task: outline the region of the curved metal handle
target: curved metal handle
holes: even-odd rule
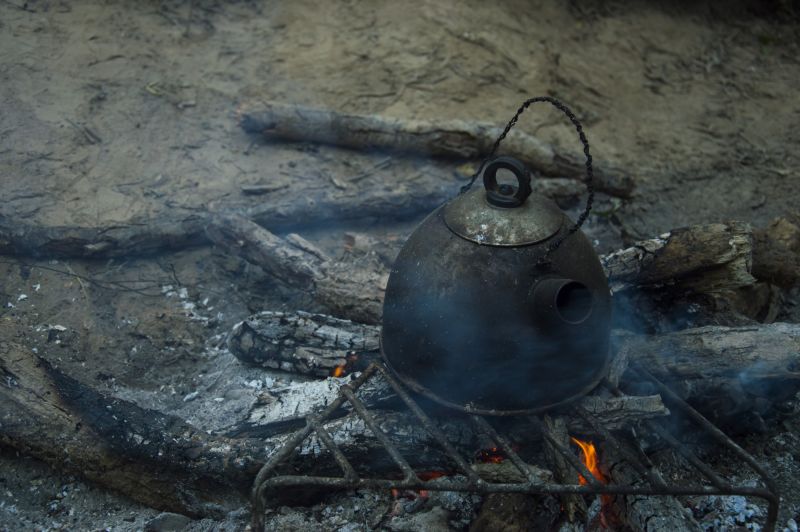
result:
[[[588,194],[585,208],[574,225],[564,234],[549,244],[544,253],[537,262],[537,266],[548,267],[549,255],[559,247],[565,239],[580,229],[590,213],[594,198],[592,157],[590,153],[590,148],[581,123],[570,109],[564,104],[555,98],[547,96],[529,98],[522,104],[496,140],[489,154],[467,184],[462,187],[461,193],[467,192],[496,152],[499,146],[517,122],[521,114],[531,105],[538,102],[546,102],[565,114],[574,127],[582,144],[585,157],[586,178],[585,182]]]
[[[487,165],[483,175],[483,180],[487,195],[487,201],[493,205],[506,208],[511,208],[521,206],[532,192],[530,171],[522,162],[514,158],[506,156],[501,156],[494,159]],[[506,184],[497,184],[497,172],[501,169],[506,169],[512,172],[518,183],[516,188]]]

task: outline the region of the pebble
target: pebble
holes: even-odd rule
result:
[[[195,399],[199,396],[199,391],[195,391],[188,394],[183,398],[183,402],[187,402],[191,401]]]
[[[186,526],[190,524],[192,520],[190,518],[180,514],[164,512],[147,522],[144,527],[145,532],[177,532],[183,530]]]

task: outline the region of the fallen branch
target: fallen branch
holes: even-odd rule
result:
[[[356,269],[352,265],[335,262],[295,234],[283,239],[241,216],[231,215],[218,218],[207,227],[207,234],[214,243],[231,253],[235,254],[256,265],[287,284],[312,292],[317,303],[327,311],[341,317],[369,323],[378,323],[382,314],[383,296],[389,273],[376,261],[363,261]]]
[[[324,109],[272,102],[262,102],[239,110],[240,124],[245,131],[288,140],[315,142],[368,151],[390,150],[464,159],[478,159],[488,153],[503,129],[489,124],[451,120],[424,121],[399,119],[374,115],[352,115]],[[528,134],[514,130],[504,140],[502,151],[524,161],[533,169],[547,176],[582,177],[584,169],[581,156],[557,153],[553,147]],[[596,189],[611,195],[628,198],[632,195],[635,185],[633,179],[617,170],[595,171]]]

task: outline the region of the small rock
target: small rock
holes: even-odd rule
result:
[[[187,402],[191,401],[195,399],[199,396],[199,391],[195,391],[188,394],[183,398],[183,402]]]
[[[182,530],[191,523],[191,519],[183,515],[168,512],[164,512],[149,521],[145,524],[144,529],[147,532],[177,532]]]

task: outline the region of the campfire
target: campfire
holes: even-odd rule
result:
[[[370,255],[336,259],[295,233],[280,237],[244,215],[216,215],[203,226],[204,237],[226,253],[268,270],[275,279],[304,295],[319,312],[265,310],[242,318],[216,346],[227,359],[217,379],[237,383],[223,390],[238,402],[201,430],[186,421],[92,389],[17,343],[0,344],[3,442],[57,464],[68,463],[89,478],[153,506],[201,517],[249,504],[254,529],[264,528],[269,512],[283,504],[300,506],[355,492],[391,499],[383,520],[419,511],[438,496],[459,494],[473,503],[476,522],[497,512],[497,501],[522,501],[550,520],[546,525],[635,529],[700,529],[687,510],[687,496],[731,496],[763,501],[765,529],[775,530],[780,493],[766,469],[722,431],[745,412],[757,423],[766,408],[797,389],[798,326],[734,320],[757,281],[752,273],[754,230],[741,221],[680,228],[597,258],[588,239],[575,245],[580,224],[567,223],[554,206],[513,236],[531,257],[510,259],[535,269],[523,276],[498,259],[507,244],[500,230],[488,230],[458,209],[480,204],[482,217],[497,216],[495,207],[517,208],[526,202],[520,189],[533,188],[524,169],[504,158],[502,164],[516,169],[516,189],[490,175],[484,184],[497,202],[488,208],[474,191],[465,191],[454,209],[429,218],[420,239],[439,232],[467,249],[478,248],[486,260],[459,260],[456,268],[440,259],[445,245],[428,245],[426,257],[414,246],[391,267]],[[472,275],[495,291],[479,297],[491,315],[501,315],[489,325],[457,319],[476,306],[426,304],[438,293],[412,276],[424,270],[423,282]],[[731,469],[751,472],[747,480],[713,468],[701,446],[709,441],[731,456]],[[225,395],[203,399],[193,392],[177,400],[200,412],[227,407]],[[653,456],[666,452],[686,475],[665,474]],[[297,382],[279,382],[258,375],[263,368],[297,376]],[[527,357],[531,339],[556,338]],[[431,355],[451,340],[458,347],[440,359]],[[263,116],[243,111],[242,121],[252,128]],[[613,178],[600,174],[600,190],[614,190]],[[575,169],[560,157],[553,157],[553,170]],[[761,250],[781,247],[760,233]],[[357,253],[358,240],[349,237],[346,253]],[[668,327],[677,311],[681,313],[681,327]],[[420,286],[398,285],[397,278],[418,281]],[[502,275],[490,268],[476,272],[475,264],[497,266]],[[64,250],[77,239],[54,241]],[[492,350],[477,349],[487,337]],[[559,332],[535,336],[530,329]],[[292,114],[272,106],[268,113]],[[479,360],[484,351],[497,358]],[[531,284],[519,289],[517,278]],[[49,329],[54,338],[65,331]]]

